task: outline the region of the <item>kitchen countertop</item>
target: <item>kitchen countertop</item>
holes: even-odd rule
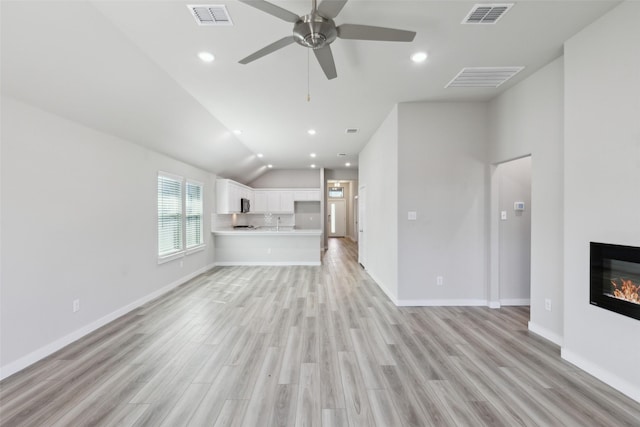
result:
[[[215,235],[242,236],[317,236],[321,235],[321,229],[298,229],[288,226],[282,226],[276,232],[276,227],[265,227],[255,228],[235,229],[228,228],[226,229],[214,230],[211,232]]]

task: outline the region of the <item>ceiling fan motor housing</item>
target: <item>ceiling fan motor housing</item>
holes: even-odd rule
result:
[[[321,16],[317,14],[309,14],[302,17],[295,23],[293,33],[294,38],[297,43],[303,46],[314,49],[318,49],[328,45],[335,40],[337,36],[337,32],[335,24],[333,20]]]

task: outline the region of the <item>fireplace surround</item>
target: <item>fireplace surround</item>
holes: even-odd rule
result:
[[[636,247],[590,242],[590,304],[636,319],[640,320],[640,248]]]

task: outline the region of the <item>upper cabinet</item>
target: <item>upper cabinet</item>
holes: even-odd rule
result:
[[[228,179],[218,179],[216,183],[217,198],[217,203],[216,212],[220,214],[228,214],[241,212],[241,205],[240,198],[249,198],[251,206],[250,213],[294,213],[294,203],[297,201],[320,201],[320,190],[311,188],[295,189],[254,189]]]
[[[241,199],[245,198],[250,200],[250,204],[254,205],[254,190],[251,188],[234,181],[227,179],[216,179],[216,213],[223,214],[237,213],[241,212]]]
[[[293,201],[321,201],[320,194],[320,189],[302,189],[300,190],[293,190]]]

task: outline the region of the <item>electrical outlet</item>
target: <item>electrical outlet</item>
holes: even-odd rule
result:
[[[546,300],[545,298],[545,310],[548,311],[552,311],[552,304],[551,299],[547,298]]]
[[[184,263],[182,259],[179,264],[181,268],[184,266]]]
[[[443,286],[443,276],[437,276],[436,280],[437,284],[437,286]]]
[[[80,309],[80,301],[79,299],[75,299],[74,301],[73,299],[73,311],[74,313],[79,311]]]

